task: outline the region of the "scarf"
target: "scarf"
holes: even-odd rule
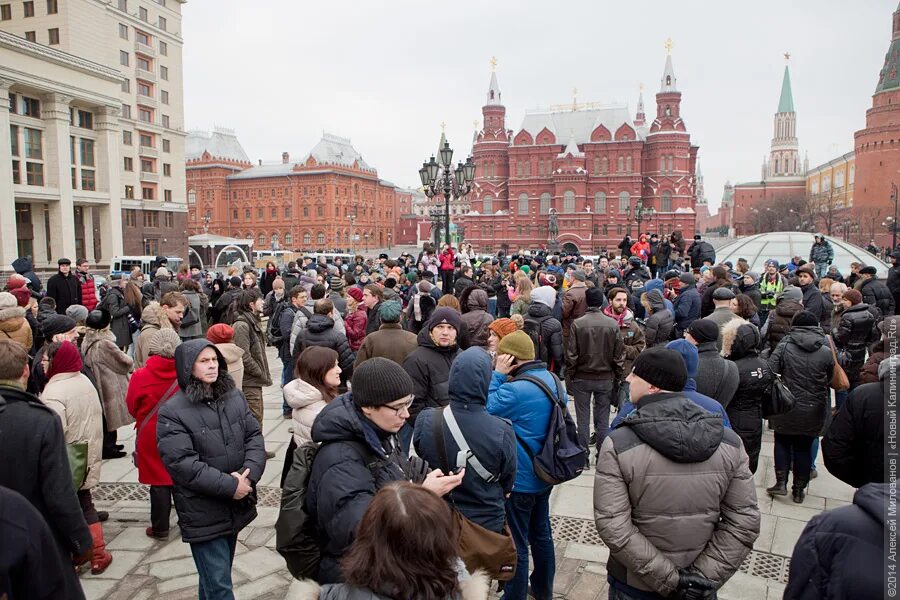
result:
[[[67,341],[62,343],[52,359],[46,374],[48,380],[57,374],[66,373],[77,373],[81,371],[83,367],[83,363],[80,352],[76,346],[70,342]]]
[[[628,315],[629,311],[630,312],[628,308],[619,315],[616,315],[611,305],[609,305],[602,309],[603,314],[616,320],[619,328],[626,328],[625,320]]]

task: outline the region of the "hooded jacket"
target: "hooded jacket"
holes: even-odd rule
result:
[[[793,394],[795,401],[792,409],[786,413],[769,417],[769,423],[776,433],[816,437],[820,435],[826,420],[826,411],[830,411],[830,384],[833,372],[833,359],[830,348],[820,327],[816,326],[802,326],[792,328],[776,348],[769,359],[769,364],[773,372],[781,374],[785,384]]]
[[[720,586],[734,574],[750,551],[759,533],[760,517],[752,475],[739,436],[724,427],[721,418],[705,411],[680,393],[664,392],[642,397],[637,409],[609,434],[601,447],[597,462],[594,489],[594,518],[599,534],[610,550],[607,571],[614,586],[626,586],[667,596],[676,589],[679,577],[677,568],[691,566]]]
[[[211,342],[201,339],[183,342],[176,350],[175,359],[179,391],[158,411],[157,443],[161,459],[174,483],[173,494],[183,541],[187,543],[208,541],[223,536],[235,535],[256,518],[256,484],[262,476],[266,461],[263,436],[258,422],[250,411],[247,401],[228,374],[225,359]],[[219,364],[218,378],[209,389],[191,375],[195,360],[205,348],[214,348]],[[233,500],[238,480],[230,474],[250,469],[249,478],[254,490],[241,500]]]
[[[658,290],[652,290],[641,295],[641,302],[645,309],[647,317],[644,324],[646,347],[650,348],[656,345],[662,345],[669,342],[673,336],[675,322],[673,313],[665,305],[662,293]]]
[[[55,274],[48,279],[47,286],[47,295],[56,301],[56,310],[57,314],[64,315],[68,307],[75,304],[81,304],[81,285],[76,275],[70,270],[69,274],[64,276],[61,272]]]
[[[888,516],[885,510],[890,501],[888,484],[873,484],[860,488],[854,495],[852,505],[840,507],[814,516],[809,522],[795,545],[790,564],[789,580],[783,596],[785,600],[841,600],[849,598],[883,598],[885,587],[884,554],[885,524]]]
[[[733,430],[740,436],[748,455],[751,472],[756,472],[761,445],[763,415],[761,410],[763,399],[771,394],[771,388],[774,377],[767,362],[758,356],[759,333],[755,326],[742,321],[732,321],[723,327],[722,336],[723,344],[722,355],[737,366],[739,382],[732,400],[728,405],[727,412]]]
[[[489,333],[488,327],[494,319],[487,311],[488,295],[483,289],[477,288],[471,291],[468,296],[467,303],[468,311],[461,316],[463,324],[467,329],[469,334],[469,346],[474,346],[487,347],[488,343]]]
[[[148,485],[172,486],[172,480],[162,463],[157,445],[157,427],[158,413],[147,418],[173,384],[177,382],[177,376],[174,359],[155,355],[149,358],[146,365],[133,373],[129,383],[125,400],[129,413],[135,418],[136,442],[136,465],[138,469],[138,482]],[[177,384],[172,394],[178,391]]]
[[[451,471],[466,466],[466,471],[461,485],[443,497],[469,520],[485,528],[498,533],[502,531],[506,519],[505,496],[513,490],[516,474],[516,441],[512,426],[508,420],[489,415],[485,407],[492,371],[490,356],[480,348],[471,348],[458,355],[451,366],[449,392],[450,404],[444,409],[426,409],[418,417],[413,435],[413,443],[417,452],[431,467],[444,469],[433,432],[434,420],[439,411],[452,411],[462,433],[471,450],[482,465],[496,480],[488,483],[469,464],[459,464],[457,456],[459,449],[445,421],[443,428],[445,448]]]
[[[717,341],[703,342],[698,347],[699,360],[697,378],[696,376],[697,391],[716,400],[726,409],[733,398],[738,386],[738,371],[736,365],[720,356]]]
[[[33,337],[32,328],[26,318],[26,309],[17,306],[0,309],[0,338],[7,338],[20,343],[30,354],[33,346]]]
[[[293,430],[294,440],[297,446],[312,440],[311,430],[315,419],[327,403],[321,391],[309,383],[299,378],[295,378],[283,387],[284,400],[292,408]]]
[[[234,343],[245,351],[242,357],[244,369],[242,388],[265,387],[272,384],[267,357],[265,333],[258,316],[248,311],[239,311],[233,324],[234,334]]]
[[[694,283],[686,286],[682,285],[674,302],[674,308],[675,324],[678,331],[682,332],[686,331],[693,322],[700,318],[701,305],[702,299]]]
[[[116,345],[115,336],[110,329],[98,330],[88,328],[81,347],[85,364],[91,368],[97,382],[106,422],[107,431],[113,431],[134,421],[127,409],[125,398],[129,383],[129,377],[134,361]]]
[[[435,344],[431,336],[431,329],[438,324],[433,319],[417,335],[418,347],[406,357],[402,366],[414,381],[414,401],[409,410],[410,416],[407,422],[414,426],[419,413],[425,408],[446,406],[449,402],[449,377],[451,365],[458,352],[458,345],[454,344],[448,347],[442,347]],[[456,327],[460,327],[459,315],[456,323],[452,323]],[[437,316],[444,314],[435,310]]]
[[[377,491],[388,483],[403,480],[421,483],[427,474],[427,466],[419,458],[406,458],[400,449],[396,435],[381,430],[368,420],[353,402],[351,393],[347,393],[333,400],[322,409],[312,426],[312,439],[321,445],[313,463],[307,487],[306,506],[309,516],[315,524],[322,554],[318,579],[319,583],[332,583],[341,581],[339,562],[353,541],[357,527]]]
[[[561,322],[552,316],[552,309],[545,304],[537,301],[533,297],[532,302],[525,317],[525,327],[526,333],[531,326],[539,332],[539,336],[543,341],[543,348],[536,348],[536,356],[550,365],[555,373],[559,376],[564,360],[564,349]]]
[[[335,321],[330,317],[319,314],[313,314],[308,321],[307,327],[301,330],[297,338],[294,350],[294,357],[298,357],[302,350],[310,346],[317,346],[331,348],[339,355],[338,362],[342,370],[341,377],[343,382],[351,376],[355,359],[355,355],[350,348],[346,336],[335,329]]]
[[[152,302],[143,309],[141,319],[142,323],[141,330],[141,334],[137,339],[135,343],[134,360],[134,367],[137,368],[143,367],[149,357],[149,346],[152,335],[157,331],[164,328],[169,329],[174,329],[165,311],[158,302]]]
[[[11,265],[15,271],[17,273],[26,277],[29,281],[29,288],[34,292],[38,293],[42,292],[42,283],[34,271],[31,259],[27,257],[19,257],[14,260]]]
[[[834,416],[822,442],[822,452],[826,467],[831,474],[848,484],[857,488],[869,483],[885,483],[885,457],[884,422],[887,402],[890,397],[890,361],[884,361],[879,369],[880,380],[875,383],[862,384],[854,389]]]

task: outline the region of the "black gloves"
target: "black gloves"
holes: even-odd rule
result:
[[[677,588],[671,597],[678,600],[702,600],[715,597],[716,584],[697,571],[693,571],[686,569],[679,569],[679,580]]]

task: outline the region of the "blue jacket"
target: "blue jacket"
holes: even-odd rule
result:
[[[490,414],[511,420],[516,435],[527,443],[533,454],[539,453],[545,441],[552,406],[550,401],[541,389],[532,383],[524,381],[508,383],[509,378],[526,373],[544,381],[553,390],[556,384],[545,363],[538,361],[531,361],[523,364],[508,376],[494,372],[491,379],[487,399],[487,410]],[[535,476],[531,460],[521,445],[517,442],[517,471],[513,492],[535,494],[545,491],[552,487]],[[568,402],[565,393],[562,399],[563,403]]]
[[[665,298],[665,294],[664,283],[662,279],[656,278],[647,282],[644,287],[644,292],[648,293],[654,289],[659,290],[663,295],[663,300],[665,307],[674,313],[674,304],[667,298]]]
[[[682,290],[676,298],[674,305],[675,324],[677,330],[682,332],[688,329],[691,323],[700,318],[701,303],[702,299],[695,285],[690,285]]]
[[[508,420],[488,415],[485,406],[492,372],[490,355],[479,347],[473,347],[458,355],[451,366],[449,389],[450,404],[444,411],[451,410],[470,448],[484,468],[499,479],[494,482],[488,483],[469,464],[461,485],[444,497],[468,519],[489,530],[502,532],[505,521],[505,495],[512,491],[516,473],[516,441],[512,426]],[[417,418],[413,435],[413,444],[419,456],[428,462],[430,469],[443,468],[433,431],[433,419],[440,409],[431,408],[423,411]],[[446,452],[452,471],[461,466],[456,463],[459,448],[445,422],[443,429]]]
[[[726,412],[722,405],[713,399],[696,391],[696,383],[693,378],[689,378],[682,394],[691,400],[702,408],[708,411],[722,416],[724,426],[730,429],[731,425]],[[611,425],[611,429],[617,427],[630,413],[634,411],[635,407],[627,398],[619,408],[616,418]]]

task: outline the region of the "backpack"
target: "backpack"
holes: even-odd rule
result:
[[[535,357],[539,360],[547,364],[548,370],[554,371],[556,367],[552,363],[548,344],[544,341],[543,333],[542,322],[532,317],[526,317],[524,320],[523,330],[531,339],[535,349]]]
[[[284,339],[284,334],[281,330],[280,321],[284,310],[287,309],[288,302],[284,300],[277,302],[274,311],[268,322],[267,337],[269,346],[280,347]]]
[[[576,426],[561,400],[564,393],[561,382],[556,375],[551,372],[557,388],[557,396],[553,393],[543,380],[526,373],[516,376],[510,382],[526,381],[538,386],[553,405],[550,415],[547,432],[543,445],[538,454],[534,454],[528,445],[516,434],[517,440],[531,459],[535,475],[544,482],[554,485],[577,478],[588,464],[587,450],[578,443]]]
[[[285,560],[288,568],[293,577],[299,580],[317,578],[321,556],[321,551],[314,521],[306,509],[306,497],[314,460],[322,445],[315,442],[306,442],[295,449],[291,466],[283,485],[280,510],[275,526],[276,536],[276,550]],[[355,449],[366,461],[366,466],[373,472],[379,461],[363,443],[353,441],[343,441]]]

